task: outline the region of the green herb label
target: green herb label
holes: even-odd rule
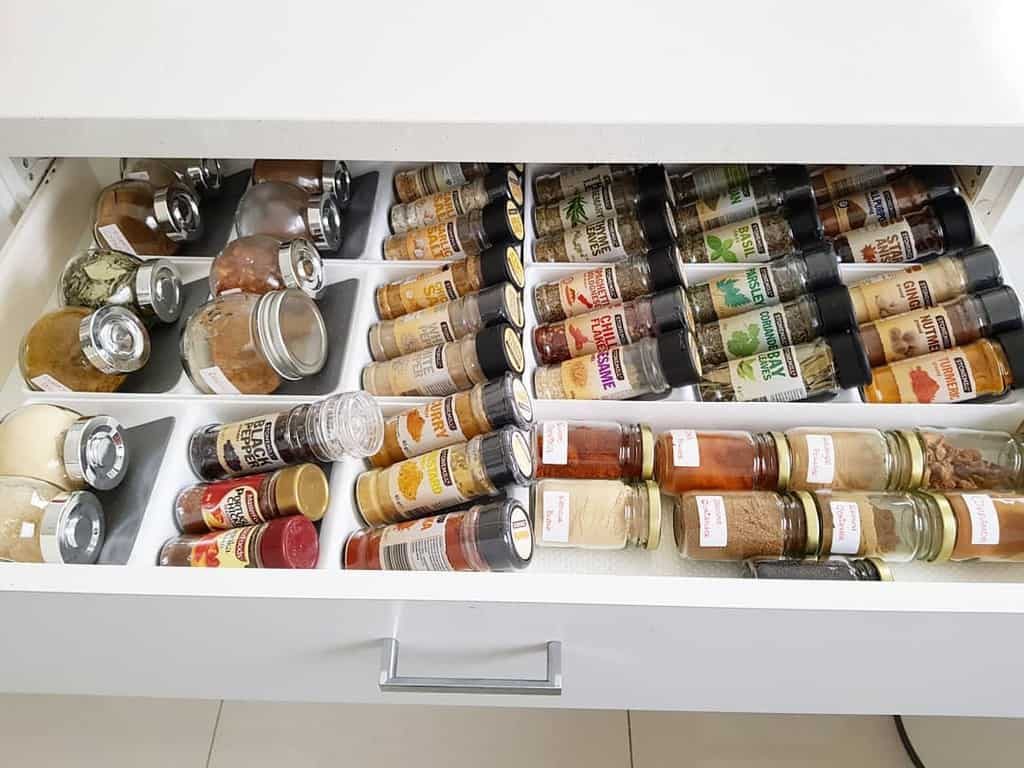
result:
[[[758,266],[725,275],[709,282],[711,297],[717,316],[723,318],[745,313],[759,307],[775,306],[781,302],[779,292],[771,269],[766,266]]]
[[[707,230],[717,228],[733,222],[749,218],[758,214],[757,206],[749,182],[745,181],[738,184],[734,184],[721,194],[715,197],[698,199],[695,205],[697,215],[703,230]]]
[[[563,229],[568,229],[615,216],[615,206],[610,184],[601,184],[576,192],[558,203],[559,214]]]
[[[747,357],[763,352],[777,350],[790,345],[791,335],[784,310],[780,307],[771,307],[725,319],[718,323],[727,358],[731,360]]]
[[[781,349],[761,353],[753,356],[730,361],[728,365],[736,400],[743,402],[785,402],[803,400],[808,394],[799,364],[794,353],[794,347],[785,347]]]
[[[749,218],[707,231],[702,238],[707,262],[714,263],[765,262],[772,258],[765,237],[763,222],[758,216]]]
[[[612,218],[595,222],[569,230],[562,236],[569,262],[612,262],[625,259],[629,255],[625,249],[616,219]]]
[[[745,165],[724,165],[722,166],[710,166],[696,169],[692,172],[692,176],[697,198],[701,200],[708,200],[713,199],[725,192],[732,186],[736,186],[749,184],[749,175]]]

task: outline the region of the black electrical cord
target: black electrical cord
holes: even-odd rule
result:
[[[897,732],[902,745],[915,768],[927,768],[924,764],[913,745],[908,735],[901,715],[894,715],[893,717]]]

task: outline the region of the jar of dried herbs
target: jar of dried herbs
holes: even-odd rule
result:
[[[88,491],[67,492],[47,482],[26,477],[0,476],[0,562],[7,561],[28,563],[95,564],[103,545],[106,529],[104,512],[98,498]]]
[[[687,263],[716,263],[765,262],[793,254],[820,242],[823,235],[815,206],[807,200],[795,202],[787,208],[766,212],[749,218],[736,221],[704,232],[680,237],[679,246],[683,261]]]
[[[495,201],[510,201],[520,208],[525,201],[519,175],[511,168],[499,168],[490,173],[464,185],[432,194],[407,203],[393,205],[388,216],[392,232],[398,234],[412,230],[446,223],[474,211],[481,210],[488,204]]]
[[[613,182],[636,173],[640,166],[627,164],[613,165],[587,165],[562,168],[554,172],[537,176],[534,182],[534,199],[536,204],[545,205],[553,203],[590,188]]]
[[[909,167],[904,165],[886,166],[854,165],[829,165],[814,170],[811,176],[812,191],[815,199],[820,203],[849,195],[856,192],[881,186],[904,173]]]
[[[701,200],[714,200],[733,187],[740,187],[750,184],[751,179],[771,170],[773,166],[763,165],[702,165],[682,171],[670,173],[670,182],[672,186],[677,207],[689,205]]]
[[[922,485],[923,451],[913,432],[901,431],[882,431],[871,428],[836,428],[800,427],[785,431],[792,462],[789,487],[798,490],[912,490]]]
[[[915,261],[924,257],[970,246],[974,241],[974,227],[966,203],[958,196],[947,196],[918,211],[907,214],[903,219],[884,225],[870,225],[833,238],[832,243],[842,262],[854,263],[899,263]]]
[[[1024,435],[999,431],[938,427],[919,427],[905,433],[917,441],[924,458],[922,488],[938,490],[1024,490]]]
[[[536,482],[531,491],[531,511],[534,523],[534,536],[537,546],[605,550],[619,550],[634,547],[653,551],[660,545],[662,518],[661,495],[655,482],[628,483],[621,480],[593,480],[547,479]]]
[[[137,255],[168,256],[177,252],[182,243],[197,240],[202,233],[202,219],[200,215],[198,197],[192,189],[179,183],[158,188],[143,180],[125,180],[113,184],[102,190],[97,201],[94,220],[94,237],[99,247]]]
[[[615,217],[572,228],[562,233],[535,240],[533,257],[536,262],[615,262],[634,256],[644,255],[657,248],[671,244],[676,236],[670,209],[667,203],[655,201],[641,204],[636,213],[625,212]]]
[[[315,299],[319,297],[324,287],[324,267],[319,253],[309,241],[301,238],[287,242],[267,235],[252,235],[238,238],[227,244],[211,265],[210,274],[211,296],[217,296],[239,292],[260,294],[294,288]]]
[[[953,511],[957,522],[955,540],[950,559],[958,561],[1024,562],[1024,496],[1002,493],[975,493],[953,492],[935,497],[945,499]]]
[[[660,434],[655,443],[654,475],[664,492],[676,494],[697,490],[783,490],[788,486],[791,469],[791,459],[788,443],[781,433],[753,433],[741,431],[674,429]]]
[[[525,234],[520,208],[510,200],[495,200],[481,209],[472,211],[450,221],[407,231],[386,238],[383,246],[384,258],[390,260],[437,260],[460,259],[479,254],[495,246],[521,243]]]
[[[654,457],[653,436],[650,427],[642,424],[625,425],[614,422],[586,422],[547,421],[533,426],[532,437],[535,472],[537,478],[596,479],[650,479],[653,473]]]
[[[396,195],[400,203],[408,203],[423,197],[462,186],[473,180],[486,175],[492,167],[486,163],[469,163],[450,162],[446,163],[436,163],[396,173],[394,179]]]
[[[311,242],[321,251],[336,252],[342,243],[342,217],[337,200],[332,193],[312,195],[293,185],[277,181],[270,181],[251,186],[245,193],[239,203],[235,218],[235,230],[238,236],[261,235],[271,236],[283,241],[290,241],[301,238]]]
[[[327,193],[335,195],[339,207],[343,208],[347,206],[351,197],[351,177],[347,164],[340,160],[272,159],[259,159],[254,162],[252,169],[252,184],[259,184],[271,181],[283,182],[296,186],[312,196]]]
[[[73,257],[64,268],[59,279],[59,299],[62,306],[73,306],[97,309],[106,304],[125,306],[143,319],[170,323],[178,319],[182,308],[182,286],[177,268],[165,259],[144,260],[123,252],[101,249],[93,249]]]

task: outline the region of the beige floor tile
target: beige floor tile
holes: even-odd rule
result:
[[[1024,763],[1024,720],[1016,719],[949,718],[931,717],[906,717],[905,722],[906,731],[926,768],[961,768],[979,766],[986,768],[1020,768]]]
[[[0,766],[45,766],[51,768],[205,768],[219,704],[215,701],[168,700],[108,697],[18,695],[0,694]]]
[[[524,766],[570,768],[629,768],[626,713],[622,712],[374,705],[328,705],[241,703],[224,702],[210,768],[251,768],[369,766],[376,768],[408,768],[412,766],[443,766],[447,768],[520,768]]]

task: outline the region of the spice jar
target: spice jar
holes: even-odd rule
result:
[[[110,185],[101,191],[96,206],[94,224],[94,238],[100,247],[138,255],[166,256],[175,254],[182,243],[196,240],[202,233],[202,222],[197,194],[185,185],[177,183],[162,187],[156,187],[147,182],[138,180],[124,180]]]
[[[450,221],[420,228],[387,237],[384,241],[384,258],[390,260],[436,260],[459,259],[477,255],[494,246],[521,243],[524,236],[524,228],[520,209],[510,200],[495,200],[481,209],[472,211]]]
[[[648,253],[654,249],[674,243],[676,235],[669,205],[663,201],[653,201],[641,204],[636,213],[625,212],[615,217],[572,228],[562,233],[537,239],[534,244],[533,257],[535,262],[613,262]]]
[[[833,491],[818,491],[814,494],[821,522],[821,543],[819,555],[822,559],[834,554],[874,557],[890,562],[906,562],[915,560],[944,561],[949,559],[956,532],[956,523],[949,505],[941,496],[921,493]]]
[[[101,490],[109,490],[119,485],[126,475],[129,463],[129,453],[124,437],[124,428],[112,417],[104,415],[88,417],[68,408],[44,403],[31,403],[11,411],[0,422],[0,475],[17,475],[44,480],[64,490],[80,490],[89,487]]]
[[[790,451],[792,464],[789,487],[798,490],[911,490],[921,486],[923,469],[923,451],[913,432],[899,431],[882,431],[870,428],[835,428],[801,427],[787,430],[785,436]]]
[[[649,165],[641,168],[634,173],[622,175],[616,179],[589,186],[552,203],[534,206],[533,213],[534,226],[537,237],[544,237],[600,220],[612,218],[624,213],[636,213],[640,203],[650,200],[673,202],[672,192],[665,169],[658,165]]]
[[[203,198],[215,197],[219,194],[224,178],[224,171],[221,161],[216,159],[192,158],[166,158],[161,161],[175,171],[183,180],[188,182],[199,194]]]
[[[713,263],[765,262],[793,254],[820,242],[822,235],[821,226],[815,206],[809,200],[795,201],[790,206],[736,221],[701,233],[680,237],[679,246],[683,263]]]
[[[693,322],[683,288],[676,287],[652,296],[638,298],[623,304],[613,305],[555,323],[535,326],[533,337],[538,362],[546,365],[634,343],[644,338],[652,337],[681,328],[693,328]]]
[[[935,427],[919,427],[905,433],[917,440],[924,457],[924,470],[921,484],[923,488],[942,490],[1018,490],[1024,487],[1024,436],[998,431]]]
[[[178,320],[182,307],[182,286],[177,268],[165,259],[144,260],[124,252],[101,249],[92,249],[73,257],[64,268],[59,279],[58,296],[61,306],[72,306],[96,309],[106,304],[125,306],[143,319],[170,323]]]
[[[825,289],[818,293],[801,296],[780,305],[760,309],[696,327],[694,331],[703,368],[709,368],[733,360],[794,345],[807,343],[822,336],[850,331],[856,327],[852,302],[845,286],[840,285]]]
[[[444,190],[406,203],[393,205],[388,216],[392,232],[398,234],[412,230],[446,223],[473,211],[481,210],[490,202],[510,200],[519,208],[523,205],[524,197],[519,175],[513,169],[499,168],[462,186]]]
[[[408,203],[425,196],[463,186],[468,182],[486,175],[492,167],[486,163],[451,163],[436,163],[396,173],[394,179],[394,184],[397,197],[400,203]]]
[[[870,380],[871,372],[858,336],[856,331],[817,339],[809,343],[761,353],[704,371],[698,386],[699,398],[706,402],[789,402],[836,393],[842,389],[859,387]]]
[[[159,552],[158,565],[215,568],[272,568],[309,569],[315,566],[319,551],[317,532],[312,522],[299,514],[276,519],[263,524],[212,532],[200,535],[182,535],[166,541]]]
[[[924,308],[903,314],[873,321],[860,326],[860,332],[870,363],[874,367],[967,344],[981,338],[999,334],[1022,327],[1020,304],[1014,291],[1005,285],[974,295],[963,296],[932,308]]]
[[[1000,285],[1002,280],[998,259],[990,246],[982,245],[950,255],[937,257],[918,264],[911,264],[899,271],[887,273],[851,284],[849,288],[854,304],[858,322],[862,323],[933,306],[963,294],[981,291]]]
[[[112,392],[120,388],[128,373],[141,369],[149,359],[150,349],[148,332],[138,317],[123,307],[108,305],[93,311],[80,307],[68,307],[45,314],[33,324],[21,342],[19,364],[22,377],[31,390],[43,391]]]
[[[276,159],[258,159],[253,163],[251,180],[254,185],[272,181],[288,183],[312,195],[333,194],[340,208],[346,207],[351,199],[351,177],[347,164],[339,160]]]
[[[861,389],[864,399],[871,403],[926,403],[961,402],[987,396],[1000,396],[1024,383],[1024,330],[1014,330],[998,336],[993,340],[981,339],[968,345],[895,362],[885,366],[871,369],[872,380]]]
[[[577,480],[547,479],[534,484],[531,493],[531,508],[534,524],[534,536],[537,546],[610,550],[635,547],[654,551],[660,545],[662,518],[661,496],[657,485],[652,482],[629,483],[618,480]]]
[[[780,493],[769,491],[734,491],[710,495],[702,493],[686,493],[677,497],[674,512],[674,532],[678,553],[685,558],[703,560],[744,560],[748,558],[804,559],[814,557],[818,550],[820,534],[819,520],[813,497],[808,492]]]
[[[528,392],[519,377],[511,373],[507,373],[499,378],[474,386],[471,390],[454,394],[402,412],[387,419],[384,425],[384,438],[382,448],[369,459],[373,467],[382,467],[484,434],[509,425],[525,428],[533,421],[533,411]]]
[[[133,180],[144,181],[157,188],[165,187],[180,183],[190,187],[193,191],[197,191],[192,185],[191,181],[164,161],[152,158],[122,158],[120,162],[120,179],[125,180]]]
[[[714,200],[731,188],[750,184],[752,178],[771,170],[773,166],[763,165],[702,165],[680,172],[670,173],[670,182],[672,186],[677,207],[689,205],[701,200]]]
[[[519,248],[509,245],[492,248],[480,254],[461,259],[418,274],[405,280],[383,284],[376,289],[375,297],[378,314],[382,320],[394,319],[403,315],[450,301],[494,285],[508,281],[521,291],[525,282],[525,275]]]
[[[287,242],[268,235],[249,235],[229,242],[213,261],[210,270],[210,290],[213,297],[239,292],[261,294],[292,288],[297,289],[314,299],[319,297],[324,287],[324,267],[319,253],[309,241],[301,238]]]
[[[182,533],[194,534],[263,524],[273,519],[294,515],[302,515],[314,522],[320,520],[326,511],[329,498],[328,479],[318,465],[306,463],[272,472],[188,486],[180,491],[175,499],[173,511],[175,522]]]
[[[745,313],[758,308],[775,306],[805,294],[840,284],[838,261],[833,251],[827,247],[809,251],[801,256],[797,254],[726,274],[705,282],[689,285],[687,295],[696,323],[708,323]]]
[[[673,243],[644,255],[633,257],[617,263],[571,274],[557,281],[539,284],[534,287],[534,305],[538,323],[552,323],[624,302],[684,284],[683,267],[679,252]]]
[[[791,461],[789,447],[782,433],[755,433],[735,431],[677,429],[659,434],[655,444],[654,476],[665,493],[677,494],[695,490],[784,490],[789,483]]]
[[[32,563],[93,564],[98,559],[105,537],[105,517],[99,500],[89,491],[66,492],[49,483],[28,477],[0,476],[0,562],[7,561]]]
[[[461,504],[472,499],[496,495],[505,485],[525,485],[532,476],[532,456],[526,438],[520,430],[509,427],[500,431],[475,437],[467,442],[439,449],[420,456],[404,460],[386,468],[370,470],[359,475],[356,484],[356,499],[358,511],[368,525],[391,524]]]
[[[240,293],[219,296],[196,310],[189,319],[181,338],[181,356],[184,369],[197,389],[206,394],[271,394],[286,380],[299,380],[320,371],[327,359],[327,339],[324,321],[314,302],[299,290],[289,289],[259,295]]]
[[[337,394],[316,402],[299,405],[287,411],[263,415],[227,424],[210,424],[196,430],[190,438],[188,447],[189,463],[194,474],[201,480],[210,481],[259,472],[264,472],[299,463],[338,461],[346,456],[361,457],[371,456],[381,448],[383,433],[383,419],[380,408],[372,397],[363,392]]]
[[[551,204],[584,190],[614,182],[634,174],[640,169],[637,165],[619,164],[621,165],[587,165],[562,168],[555,172],[536,176],[534,183],[534,200],[537,205]]]
[[[671,388],[692,385],[698,380],[701,370],[692,334],[687,328],[652,338],[646,338],[634,344],[571,359],[555,365],[537,367],[534,373],[535,396],[542,399],[575,399],[618,400],[665,392]]]
[[[869,225],[833,238],[832,243],[842,262],[857,263],[898,263],[915,261],[924,257],[970,246],[974,241],[974,227],[966,203],[958,196],[947,196],[918,211],[907,214],[903,219],[884,225]]]
[[[812,192],[816,201],[822,203],[847,196],[860,191],[881,186],[904,173],[908,167],[904,165],[884,166],[858,165],[828,165],[813,171],[811,177]]]
[[[375,361],[384,361],[456,340],[478,332],[485,328],[504,323],[521,333],[525,320],[520,292],[510,283],[503,283],[446,303],[371,325],[368,336],[371,355]]]
[[[368,364],[362,372],[362,386],[370,393],[381,396],[406,395],[442,396],[469,389],[475,384],[479,384],[509,372],[519,375],[523,372],[525,364],[524,355],[519,335],[510,325],[503,324],[487,328],[474,335],[387,361]]]
[[[547,421],[533,425],[532,436],[535,478],[599,479],[650,479],[653,473],[654,455],[653,437],[649,426],[638,424],[625,425],[614,422],[584,422]]]
[[[1024,496],[1007,494],[954,492],[935,497],[945,499],[951,508],[956,520],[956,532],[950,560],[958,561],[966,560],[1016,562],[1024,561]]]
[[[876,558],[853,559],[839,558],[831,558],[821,561],[769,560],[752,559],[745,561],[745,575],[752,578],[772,579],[834,581],[893,581],[892,572],[884,562]]]
[[[337,251],[342,243],[342,219],[337,200],[332,193],[313,195],[285,182],[271,181],[251,186],[245,193],[239,203],[235,218],[235,232],[240,237],[255,235],[268,235],[283,241],[289,241],[301,238],[312,242],[318,250],[332,252]]]

